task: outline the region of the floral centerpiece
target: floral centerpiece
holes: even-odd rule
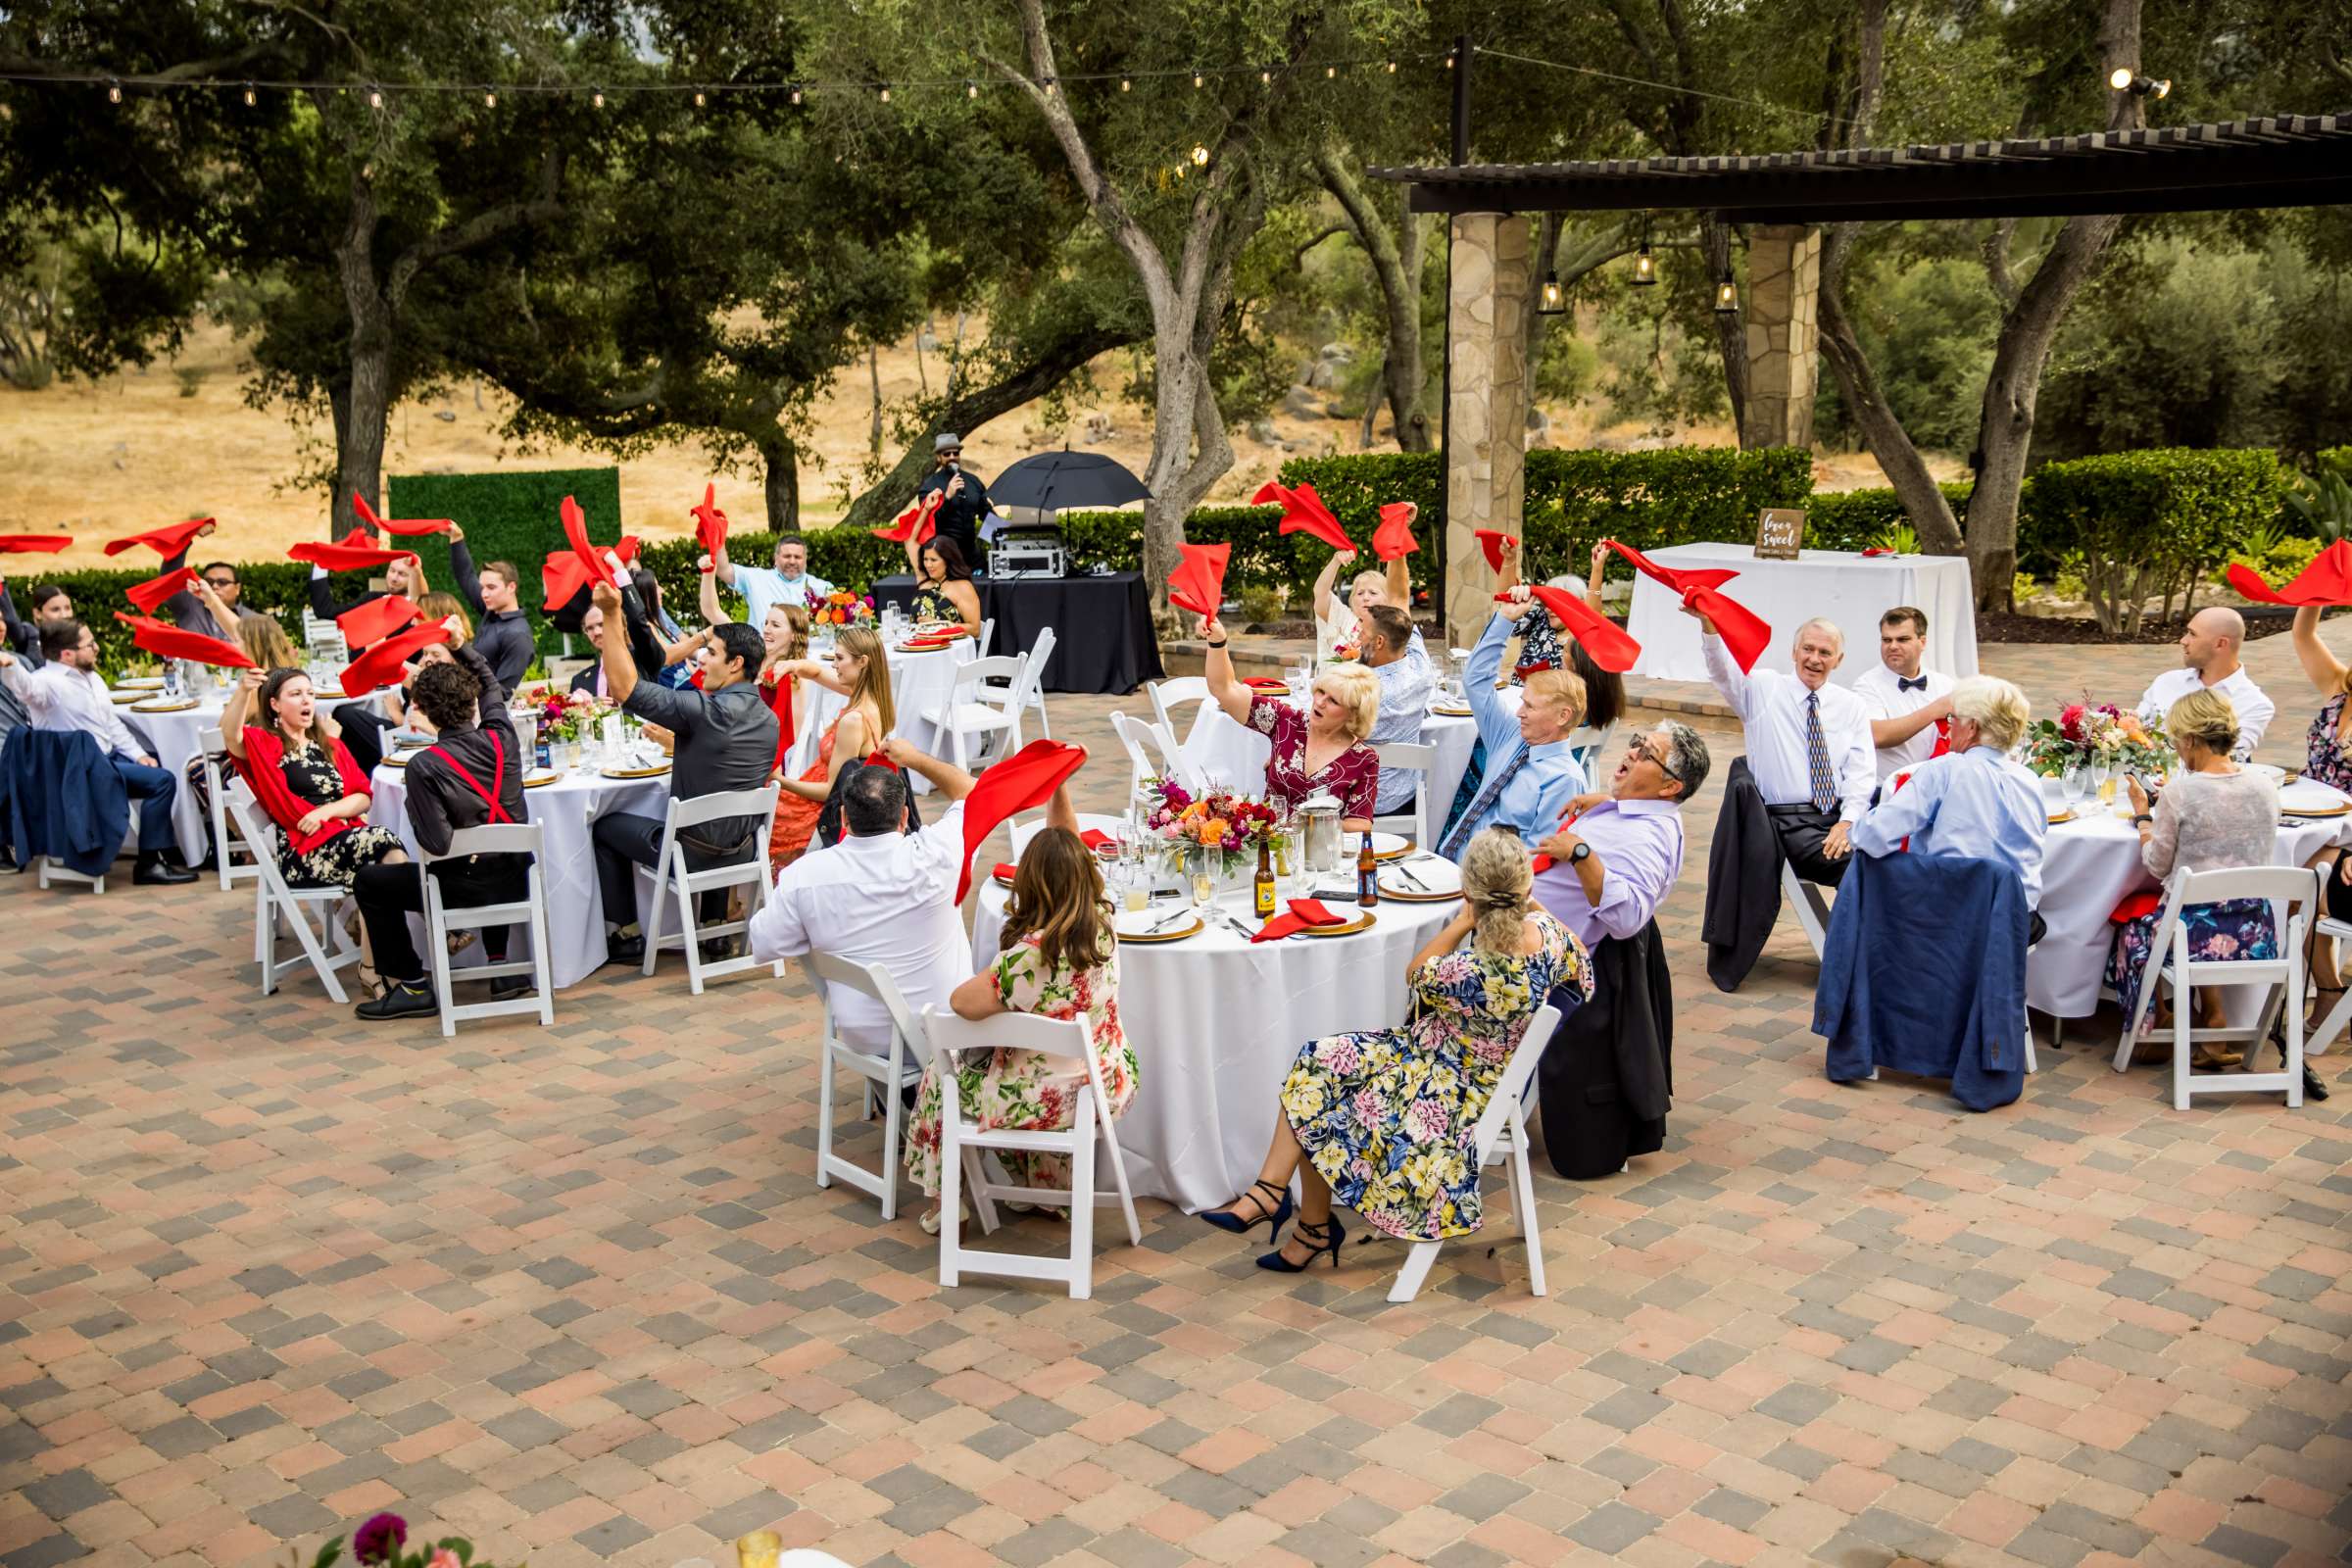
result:
[[[872,626],[876,620],[875,605],[871,596],[861,596],[846,590],[836,590],[812,602],[811,618],[814,624],[836,626]]]
[[[539,731],[553,741],[578,742],[598,734],[603,715],[616,710],[617,705],[606,698],[590,698],[584,701],[570,701],[566,695],[550,692],[539,710]]]
[[[2162,737],[2151,734],[2137,714],[2111,704],[2093,704],[2086,701],[2066,706],[2055,719],[2042,719],[2030,726],[2021,748],[2021,760],[2036,774],[2054,778],[2077,766],[2105,766],[2117,771],[2161,772],[2169,767],[2173,756]]]
[[[475,1558],[470,1541],[452,1536],[409,1550],[407,1523],[401,1516],[384,1511],[370,1517],[354,1532],[350,1542],[351,1559],[362,1568],[492,1568],[487,1562]],[[321,1547],[313,1560],[312,1568],[330,1568],[342,1558],[345,1543],[338,1537]]]
[[[1146,782],[1142,829],[1169,859],[1181,860],[1204,855],[1213,873],[1221,878],[1254,873],[1258,847],[1262,843],[1287,861],[1295,831],[1282,811],[1262,800],[1215,790],[1197,796],[1172,779],[1153,778]]]

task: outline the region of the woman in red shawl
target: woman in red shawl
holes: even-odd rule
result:
[[[246,669],[223,710],[220,734],[241,774],[279,830],[276,848],[280,869],[291,887],[354,889],[358,867],[407,859],[396,833],[364,822],[372,800],[369,787],[329,713],[317,706],[309,677],[302,670],[282,668],[268,673]]]

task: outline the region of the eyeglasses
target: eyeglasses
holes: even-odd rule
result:
[[[1650,747],[1645,737],[1636,737],[1628,741],[1628,757],[1637,760],[1647,760],[1653,763],[1670,778],[1682,783],[1682,777],[1665,756]]]
[[[237,586],[237,578],[222,576],[220,577],[207,577],[205,580],[209,586],[219,589]]]

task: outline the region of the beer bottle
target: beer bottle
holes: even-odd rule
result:
[[[1276,911],[1276,884],[1270,857],[1270,844],[1261,838],[1257,848],[1257,861],[1254,878],[1253,895],[1255,915],[1261,920],[1270,919]]]
[[[1360,907],[1374,907],[1379,902],[1376,863],[1371,840],[1372,836],[1368,831],[1359,836],[1359,846],[1357,854],[1358,901]]]

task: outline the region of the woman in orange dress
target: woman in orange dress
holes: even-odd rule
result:
[[[771,834],[770,852],[771,869],[781,869],[806,851],[837,772],[849,761],[861,760],[875,751],[896,727],[887,658],[880,637],[872,628],[854,626],[839,629],[831,661],[802,660],[781,667],[790,675],[805,678],[847,699],[847,706],[822,735],[815,761],[799,779],[783,779]]]

